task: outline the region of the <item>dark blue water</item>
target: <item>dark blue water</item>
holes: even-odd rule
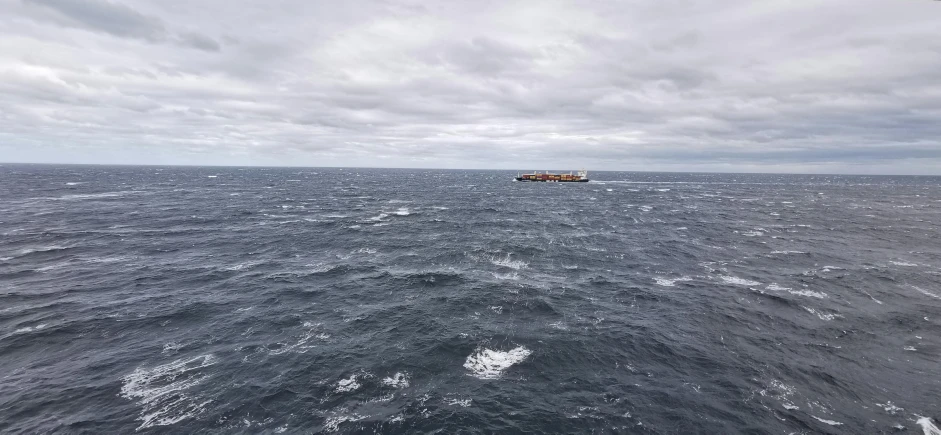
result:
[[[6,165],[0,169],[0,428],[2,433],[771,433],[932,433],[941,416],[941,178],[905,177],[596,173],[588,184],[516,183],[511,172],[414,170],[36,166]]]

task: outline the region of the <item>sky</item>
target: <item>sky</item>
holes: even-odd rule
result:
[[[1,162],[452,168],[834,173],[941,175],[941,0],[763,0],[759,1],[627,0],[533,1],[291,0],[0,0],[0,158]]]

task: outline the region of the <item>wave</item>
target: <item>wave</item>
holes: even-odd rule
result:
[[[213,376],[204,369],[215,364],[216,360],[212,353],[187,359],[179,359],[167,364],[157,366],[149,369],[139,368],[132,373],[124,377],[120,395],[125,398],[136,401],[142,409],[138,419],[142,422],[138,430],[155,426],[171,425],[200,414],[205,411],[206,407],[212,400],[195,397],[187,392],[192,388],[204,382]]]
[[[468,356],[463,367],[471,371],[471,375],[480,379],[499,379],[508,368],[526,359],[532,352],[523,346],[519,346],[508,351],[500,351],[483,348],[478,348],[475,352]]]

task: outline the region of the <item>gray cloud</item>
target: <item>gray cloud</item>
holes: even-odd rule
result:
[[[179,34],[179,41],[181,45],[190,47],[206,51],[217,52],[221,50],[221,45],[216,41],[208,36],[193,32],[187,32]]]
[[[680,1],[427,2],[399,0],[336,2],[289,1],[274,3],[169,0],[122,3],[99,0],[25,0],[0,6],[0,95],[0,153],[4,160],[146,163],[542,168],[590,167],[595,169],[941,173],[941,40],[935,39],[941,4],[925,0],[890,4],[874,1],[823,0],[758,2],[735,0],[718,4],[690,4]]]
[[[67,19],[60,22],[94,31],[103,32],[116,36],[138,38],[153,41],[163,39],[166,35],[166,31],[161,21],[154,17],[144,15],[125,5],[101,0],[23,0],[26,4],[36,5],[48,8],[60,14],[62,18]]]
[[[33,16],[65,26],[80,28],[96,32],[100,32],[123,38],[134,38],[152,42],[164,42],[172,39],[181,46],[206,51],[217,52],[221,50],[221,45],[211,37],[197,32],[182,32],[175,35],[168,31],[163,21],[157,17],[143,14],[123,4],[110,2],[106,0],[21,0],[26,4],[45,8],[54,14],[41,14]]]

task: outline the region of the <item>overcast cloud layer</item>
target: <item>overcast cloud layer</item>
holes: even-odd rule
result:
[[[0,161],[38,162],[574,169],[941,174],[941,1],[802,0],[724,1],[646,0],[602,1],[380,1],[0,0]]]

